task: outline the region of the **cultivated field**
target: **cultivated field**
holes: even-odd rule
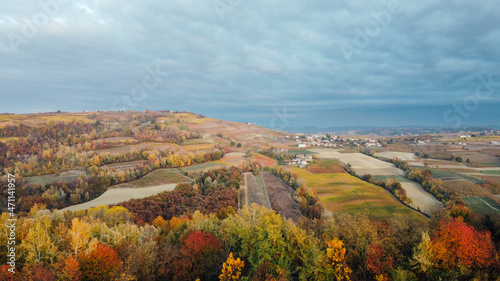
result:
[[[114,170],[123,169],[130,169],[134,168],[139,164],[141,163],[144,164],[148,162],[147,160],[134,160],[136,161],[121,162],[119,163],[109,164],[101,166],[101,168],[106,169],[116,169]]]
[[[63,172],[59,174],[55,174],[36,176],[28,177],[24,178],[27,182],[40,184],[41,185],[51,184],[55,182],[60,182],[69,183],[73,181],[75,179],[82,175],[86,175],[86,172],[83,170],[68,170],[70,171]]]
[[[439,201],[431,194],[424,190],[422,186],[415,182],[401,182],[402,187],[406,190],[407,196],[412,199],[412,207],[420,209],[423,212],[430,215],[433,210],[439,209],[443,207],[443,203]]]
[[[97,198],[88,202],[64,208],[62,211],[67,211],[86,210],[90,208],[102,205],[106,205],[115,204],[122,202],[128,201],[132,199],[138,199],[147,197],[152,196],[165,191],[172,191],[175,189],[176,183],[171,184],[165,184],[156,186],[152,186],[144,188],[118,188],[110,189]]]
[[[271,204],[264,181],[262,175],[256,176],[249,172],[242,174],[242,180],[243,182],[240,186],[240,203],[241,201],[240,208],[244,205],[250,206],[253,203],[255,203],[265,207],[271,209]]]
[[[302,216],[299,210],[299,204],[292,198],[292,194],[294,194],[294,190],[290,187],[286,185],[278,178],[272,174],[268,173],[263,173],[262,176],[269,195],[271,206],[276,212],[286,218],[290,218],[296,221]]]
[[[157,169],[139,179],[134,181],[113,186],[109,187],[114,189],[121,188],[142,188],[152,186],[157,186],[167,184],[177,183],[182,182],[189,182],[189,178],[181,174],[179,170],[175,169]]]
[[[404,171],[394,166],[394,164],[382,161],[360,153],[340,153],[336,150],[330,149],[312,149],[312,151],[316,152],[320,158],[337,159],[345,164],[350,163],[355,172],[359,175],[371,174],[373,176],[392,176],[397,177],[405,175]],[[433,195],[425,191],[421,185],[414,182],[405,181],[400,183],[406,191],[408,196],[413,201],[412,206],[419,209],[429,215],[434,208],[439,208],[443,205]],[[398,155],[397,153],[391,155]]]
[[[452,190],[461,197],[474,196],[493,196],[493,194],[487,189],[479,185],[464,179],[457,180],[451,180],[443,181],[443,187],[448,188],[446,189]]]
[[[189,166],[181,168],[179,169],[183,172],[187,172],[190,174],[194,173],[201,172],[208,168],[219,167],[224,167],[230,165],[230,164],[223,163],[219,162],[209,162],[205,163],[194,165]]]
[[[403,171],[395,167],[394,164],[388,163],[360,153],[341,153],[340,150],[334,149],[309,149],[313,152],[317,153],[317,156],[323,159],[336,159],[340,161],[345,164],[349,163],[355,172],[359,175],[369,174],[374,175],[404,175]]]
[[[276,165],[276,160],[261,154],[257,153],[252,153],[251,159],[252,161],[256,161],[263,167],[270,167]]]
[[[413,153],[407,152],[387,151],[383,152],[376,153],[373,155],[380,157],[391,159],[397,158],[404,161],[413,161],[417,158]]]
[[[488,198],[484,197],[467,197],[462,199],[466,202],[466,205],[472,208],[475,213],[483,214],[492,213],[490,212],[500,213],[500,205]]]
[[[215,161],[215,163],[226,164],[233,165],[231,164],[236,164],[242,161],[245,161],[244,154],[245,156],[245,153],[233,152],[229,153],[226,153],[222,159]]]
[[[347,212],[353,214],[366,214],[370,216],[380,218],[392,216],[397,213],[405,214],[414,218],[423,219],[423,215],[405,206],[401,203],[389,192],[378,186],[368,183],[346,173],[313,173],[301,168],[292,168],[292,172],[297,174],[299,178],[305,179],[310,187],[316,191],[326,210],[333,212]]]

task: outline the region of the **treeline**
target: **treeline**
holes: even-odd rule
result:
[[[35,280],[39,281],[68,280],[318,280],[495,280],[499,277],[498,258],[489,232],[475,229],[460,216],[453,216],[447,210],[431,218],[429,226],[409,220],[404,216],[397,216],[380,221],[363,216],[354,216],[347,214],[334,214],[332,218],[298,221],[286,220],[271,210],[255,205],[221,216],[214,213],[204,215],[198,211],[182,216],[174,216],[168,220],[161,216],[154,219],[151,224],[139,225],[134,223],[133,213],[120,206],[109,207],[103,206],[92,208],[87,211],[66,212],[45,210],[43,206],[35,205],[27,217],[18,218],[16,222],[16,254],[15,269],[10,268],[7,255],[0,256],[0,280]],[[0,231],[6,234],[8,213],[3,213],[0,219]],[[0,243],[6,246],[8,239],[7,235],[0,235]],[[497,221],[495,230],[500,229]]]
[[[446,203],[451,200],[463,204],[463,200],[458,197],[453,195],[452,191],[445,189],[442,184],[442,180],[438,179],[434,179],[431,170],[429,169],[422,170],[422,169],[411,167],[408,162],[397,159],[388,159],[387,161],[395,164],[395,166],[405,171],[407,179],[413,180],[421,184],[425,190],[429,192],[435,196],[439,200],[444,203]]]
[[[257,152],[259,153],[269,157],[277,160],[279,165],[282,161],[286,160],[290,160],[295,158],[296,156],[295,154],[288,152],[282,151],[278,151],[271,149],[267,149],[269,150],[264,150]]]
[[[291,173],[291,171],[279,166],[271,168],[271,172],[282,180],[286,184],[291,187],[295,192],[295,199],[299,204],[299,208],[303,215],[309,218],[320,218],[323,213],[324,208],[316,193],[314,189],[308,187],[305,181],[298,178],[296,174]]]
[[[238,206],[238,192],[242,170],[234,166],[229,168],[218,168],[207,171],[195,176],[191,183],[179,183],[173,192],[164,192],[157,195],[142,199],[134,199],[123,203],[117,204],[131,210],[135,215],[137,224],[151,223],[156,217],[161,216],[168,220],[176,216],[181,216],[186,213],[193,213],[197,210],[204,214],[216,214],[221,218],[226,218],[228,213],[234,213]]]
[[[402,187],[401,183],[392,178],[392,179],[376,181],[371,174],[366,174],[362,176],[357,175],[355,171],[352,168],[350,164],[347,164],[344,169],[350,174],[372,184],[377,185],[387,190],[397,198],[401,202],[406,205],[411,206],[412,202],[411,198],[408,198],[407,195],[406,190]]]

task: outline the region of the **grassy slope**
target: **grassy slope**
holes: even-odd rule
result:
[[[137,188],[153,186],[182,182],[186,182],[190,180],[189,178],[181,174],[179,170],[175,169],[159,169],[154,171],[135,181],[114,186],[116,188],[121,188],[130,187]]]
[[[467,198],[463,198],[467,206],[471,207],[475,213],[484,214],[493,212],[500,213],[500,211],[496,211],[500,209],[500,205],[495,202],[492,200],[486,197],[465,197]],[[486,201],[490,206],[486,205],[484,201]],[[496,210],[492,209],[494,208],[498,209]]]

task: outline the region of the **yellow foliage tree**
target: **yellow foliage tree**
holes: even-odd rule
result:
[[[345,260],[345,256],[346,250],[342,241],[335,237],[332,241],[328,241],[327,244],[328,245],[327,252],[328,261],[333,267],[334,274],[337,281],[346,280],[350,280],[349,275],[353,272],[347,265]]]
[[[239,280],[241,276],[241,271],[244,266],[244,261],[241,261],[240,258],[234,259],[233,256],[232,252],[231,252],[228,259],[227,260],[223,265],[222,274],[219,275],[219,279],[222,281],[232,281]]]
[[[74,249],[75,257],[77,257],[78,253],[86,249],[88,245],[90,239],[91,229],[91,225],[83,221],[81,221],[77,218],[72,219],[72,227],[70,232],[71,240],[71,248]]]
[[[57,253],[57,248],[54,244],[49,235],[48,231],[51,227],[52,222],[49,216],[43,216],[38,218],[30,225],[29,230],[27,236],[23,239],[21,244],[21,248],[27,252],[26,259],[26,264],[30,264],[29,265],[41,262],[51,262],[56,257]]]

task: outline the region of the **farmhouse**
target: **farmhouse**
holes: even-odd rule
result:
[[[490,144],[493,145],[500,145],[500,141],[490,141]]]

